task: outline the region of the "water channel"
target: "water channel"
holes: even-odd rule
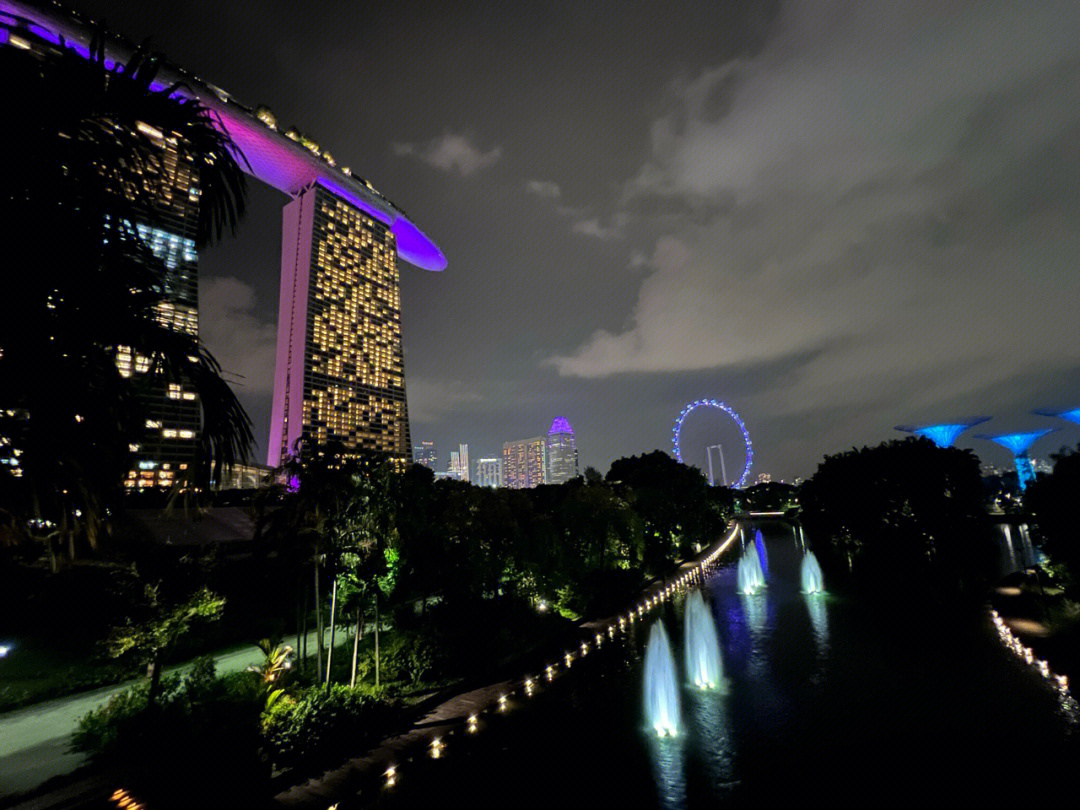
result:
[[[1052,804],[1072,796],[1080,767],[1078,739],[1049,686],[1002,648],[987,623],[923,615],[907,623],[905,593],[895,594],[895,613],[888,617],[836,595],[802,593],[800,536],[784,523],[761,523],[768,563],[766,585],[749,596],[739,592],[734,554],[705,581],[702,592],[717,628],[724,678],[720,688],[696,689],[684,671],[684,598],[680,597],[631,626],[623,642],[606,644],[528,698],[515,697],[505,712],[484,721],[478,733],[449,738],[438,762],[422,756],[402,764],[396,786],[341,802],[340,809],[362,806],[652,807],[667,808],[757,805],[794,801],[801,806],[878,806],[905,803],[1001,806],[1016,802]],[[681,681],[678,735],[660,737],[648,726],[643,709],[643,667],[646,643],[655,620],[663,621]]]

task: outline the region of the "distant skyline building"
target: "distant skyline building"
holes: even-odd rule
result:
[[[544,484],[547,467],[547,439],[544,435],[531,438],[504,443],[502,451],[502,474],[503,486],[516,489],[532,488]]]
[[[417,445],[413,444],[413,463],[425,466],[435,471],[437,462],[437,452],[434,442],[423,440]]]
[[[411,454],[401,335],[400,293],[394,233],[366,211],[316,183],[301,193],[284,208],[282,266],[276,365],[268,463],[275,467],[295,452],[298,444],[340,442],[347,451],[376,451],[404,463]]]
[[[451,452],[448,470],[451,474],[459,480],[466,481],[470,481],[469,458],[469,453],[468,444],[459,444],[459,450]]]
[[[562,484],[578,476],[578,456],[575,437],[571,424],[563,417],[555,417],[546,438],[546,457],[544,483],[551,484]]]
[[[974,426],[989,421],[990,417],[974,417],[951,423],[932,424],[919,426],[896,426],[895,430],[914,434],[930,439],[938,446],[944,448],[952,447],[962,433]]]
[[[501,465],[500,459],[496,458],[479,458],[476,463],[476,475],[472,482],[478,486],[487,487],[498,487],[502,486]]]
[[[1053,427],[1034,431],[1020,433],[987,435],[980,435],[975,437],[992,441],[1008,449],[1013,455],[1020,491],[1025,490],[1028,484],[1035,479],[1035,466],[1028,452],[1034,442],[1055,430]]]

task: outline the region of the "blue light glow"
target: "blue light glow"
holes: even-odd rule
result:
[[[993,441],[1010,450],[1015,457],[1023,454],[1040,438],[1054,431],[1053,427],[1040,430],[1008,434],[984,435],[977,437]]]
[[[1038,415],[1047,416],[1064,419],[1076,423],[1080,424],[1080,407],[1062,411],[1060,410],[1036,410],[1032,412]]]
[[[977,417],[969,419],[960,420],[954,423],[945,423],[915,426],[900,425],[894,428],[898,431],[912,433],[930,439],[939,447],[944,448],[952,447],[959,436],[972,426],[988,421],[990,417]]]

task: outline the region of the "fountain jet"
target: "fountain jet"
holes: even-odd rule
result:
[[[672,655],[670,643],[662,622],[658,620],[652,627],[646,649],[644,668],[644,697],[646,720],[658,736],[677,736],[680,714],[678,684],[674,659]]]
[[[696,687],[704,689],[714,689],[722,686],[723,670],[716,625],[700,591],[696,591],[691,594],[686,603],[685,620],[685,650],[687,673],[690,680]]]
[[[755,532],[754,545],[759,558],[763,575],[763,579],[768,576],[768,556],[763,537],[759,528]]]
[[[824,593],[824,586],[823,573],[816,557],[812,551],[807,551],[802,560],[800,573],[801,577],[802,591],[806,594],[815,594]]]
[[[748,544],[737,565],[737,585],[740,593],[749,595],[754,593],[765,585],[765,578],[755,544]]]

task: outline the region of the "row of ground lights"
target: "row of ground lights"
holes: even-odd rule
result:
[[[1080,708],[1070,692],[1067,676],[1051,672],[1048,661],[1036,658],[1031,648],[1026,646],[1016,637],[997,611],[992,609],[990,614],[1000,639],[1005,646],[1028,665],[1037,670],[1042,677],[1053,687],[1067,719],[1074,723],[1080,719]]]
[[[652,593],[636,606],[607,625],[604,632],[597,632],[595,636],[582,641],[578,652],[565,652],[562,664],[549,664],[544,670],[544,679],[548,682],[553,681],[559,669],[569,670],[575,658],[585,657],[593,647],[600,648],[604,641],[605,632],[609,640],[614,640],[617,632],[625,635],[627,625],[641,619],[649,612],[674,596],[700,584],[707,573],[717,567],[719,558],[733,543],[737,535],[737,528],[733,527],[730,534],[717,549],[663,588]],[[532,697],[536,687],[536,678],[527,674],[518,683],[518,687],[500,695],[495,703],[469,715],[465,722],[465,733],[472,734],[479,732],[478,715],[490,709],[503,714],[509,707],[508,698],[520,691],[527,697]],[[432,759],[440,759],[446,751],[446,743],[440,735],[431,739],[427,749]],[[400,774],[397,764],[390,764],[384,772],[385,786],[390,789],[396,785]]]

